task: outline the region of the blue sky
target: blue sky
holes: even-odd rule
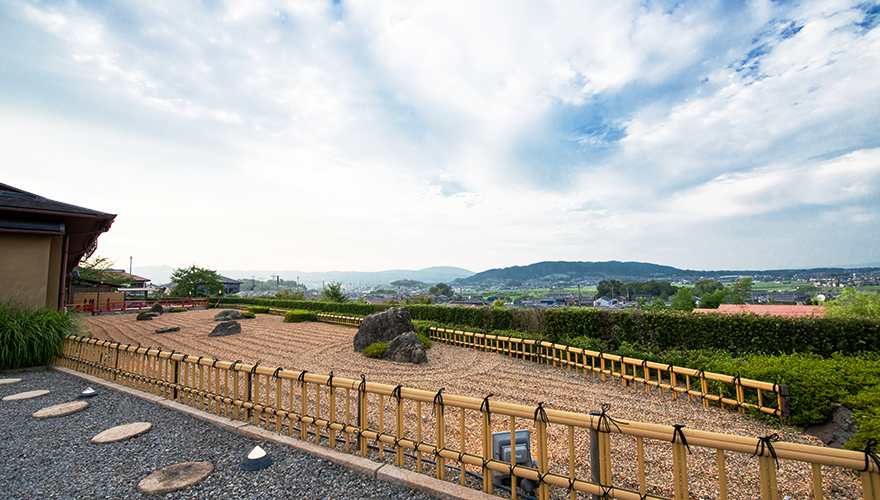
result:
[[[456,266],[476,271],[548,260],[636,260],[692,269],[774,269],[880,263],[880,4],[872,2],[823,1],[683,2],[471,2],[329,1],[285,2],[144,2],[0,1],[0,145],[4,183],[62,201],[119,214],[111,231],[100,238],[98,253],[122,264],[186,266],[192,263],[217,269],[377,270]]]

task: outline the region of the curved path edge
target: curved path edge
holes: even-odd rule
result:
[[[387,464],[377,463],[365,458],[349,454],[280,434],[243,422],[235,421],[196,409],[180,403],[140,391],[57,365],[49,364],[49,368],[150,402],[209,423],[230,432],[287,446],[356,471],[368,477],[413,489],[442,500],[497,500],[499,497],[403,469]]]

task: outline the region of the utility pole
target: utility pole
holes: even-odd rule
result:
[[[129,274],[132,274],[132,266],[133,258],[134,257],[130,256],[130,267]]]

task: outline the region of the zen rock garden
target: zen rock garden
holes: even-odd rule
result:
[[[401,307],[395,307],[388,310],[372,314],[363,320],[353,341],[354,350],[361,352],[372,345],[379,343],[387,343],[381,359],[417,364],[424,363],[428,361],[425,347],[416,333],[410,314],[407,310]]]
[[[233,320],[241,319],[241,315],[239,311],[231,309],[227,309],[216,314],[214,318],[215,321],[222,321],[207,335],[210,337],[217,337],[237,334],[241,332],[241,324]]]

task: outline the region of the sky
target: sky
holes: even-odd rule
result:
[[[640,261],[696,270],[805,268],[880,263],[880,3],[827,1],[540,1],[302,1],[192,2],[0,0],[0,182],[53,199],[118,215],[110,231],[100,237],[97,255],[137,266],[369,271],[455,266],[475,272],[543,261]]]

